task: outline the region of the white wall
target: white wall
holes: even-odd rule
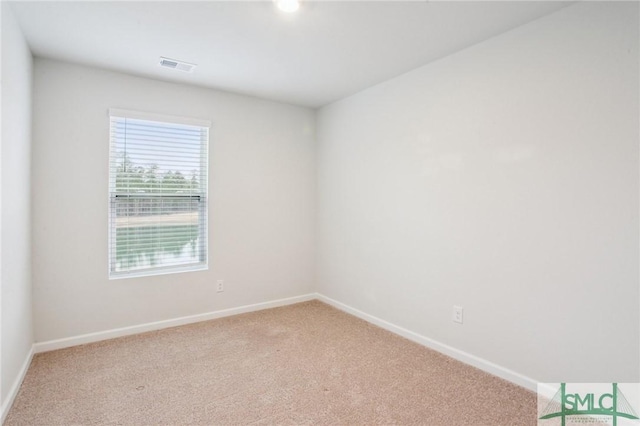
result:
[[[2,1],[2,47],[1,94],[2,110],[1,169],[0,191],[1,197],[0,221],[1,239],[0,281],[1,307],[0,351],[1,367],[0,403],[2,407],[6,407],[10,390],[16,381],[31,349],[33,338],[31,291],[31,259],[30,186],[32,58],[26,43],[7,3]]]
[[[315,117],[313,110],[218,91],[158,81],[43,59],[36,59],[34,74],[33,191],[33,274],[36,341],[45,341],[212,311],[309,293],[314,289]],[[107,239],[109,122],[107,112],[110,107],[207,119],[213,122],[210,140],[209,271],[108,281]],[[215,293],[215,279],[225,279],[225,292]]]
[[[551,382],[640,381],[639,254],[638,116],[638,3],[584,3],[571,7],[322,108],[318,116],[318,290],[328,297],[536,380]],[[451,322],[452,304],[464,306],[465,322],[462,326]]]

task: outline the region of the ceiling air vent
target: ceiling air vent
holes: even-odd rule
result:
[[[160,57],[159,65],[163,67],[174,69],[186,72],[192,72],[196,65],[185,62],[167,58],[163,57]]]

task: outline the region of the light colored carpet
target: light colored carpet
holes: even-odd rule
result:
[[[124,425],[241,424],[357,424],[492,425],[536,425],[536,397],[533,393],[395,335],[317,301],[299,304],[106,341],[36,355],[6,421],[6,426],[23,425],[120,424]]]

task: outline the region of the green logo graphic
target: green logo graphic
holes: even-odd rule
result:
[[[567,387],[566,383],[561,383],[560,388],[543,411],[539,419],[544,420],[558,417],[561,418],[562,426],[565,426],[567,417],[574,416],[607,416],[612,418],[613,426],[617,426],[618,419],[621,418],[635,420],[639,419],[638,415],[624,395],[620,390],[617,383],[612,383],[612,388],[611,393],[606,392],[604,393],[567,393]]]

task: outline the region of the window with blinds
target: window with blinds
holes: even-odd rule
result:
[[[156,116],[135,112],[110,109],[109,218],[109,276],[114,278],[203,269],[207,268],[207,183],[209,122],[182,118]]]

